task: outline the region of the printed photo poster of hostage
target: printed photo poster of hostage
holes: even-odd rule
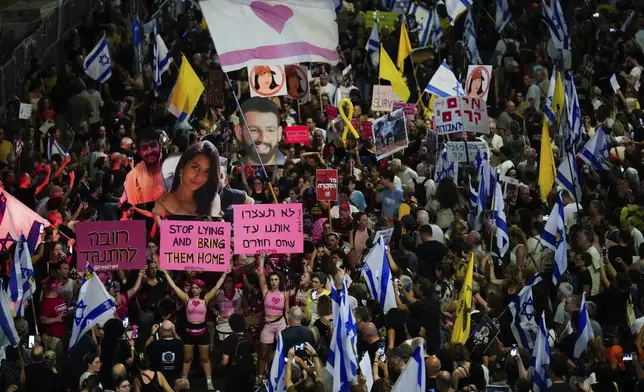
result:
[[[285,73],[284,66],[276,65],[260,65],[256,66],[249,66],[248,69],[249,81],[251,97],[267,97],[282,96],[287,94],[286,78]]]
[[[467,79],[466,77],[465,92],[469,97],[481,99],[487,101],[488,96],[491,84],[491,78],[492,66],[482,65],[469,65]]]
[[[408,138],[405,114],[403,109],[399,109],[387,115],[381,117],[373,122],[372,131],[373,142],[375,147],[376,155],[377,159],[380,160],[408,147]]]
[[[251,205],[234,205],[234,245],[235,253],[246,254],[283,254],[302,253],[304,249],[304,240],[302,224],[302,204],[255,204]]]
[[[96,272],[120,270],[138,270],[146,268],[147,256],[146,228],[145,221],[137,220],[126,220],[122,221],[81,222],[76,225],[77,262],[79,269],[84,269],[88,262]]]
[[[286,81],[287,97],[300,100],[300,103],[304,103],[309,101],[309,90],[308,71],[307,67],[301,66],[296,64],[286,65],[285,70]]]

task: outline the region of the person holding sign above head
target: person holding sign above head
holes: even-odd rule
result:
[[[188,294],[177,286],[171,277],[166,271],[162,271],[165,275],[170,286],[182,303],[186,304],[186,327],[184,332],[181,337],[184,343],[184,359],[182,377],[187,378],[192,364],[194,346],[197,345],[201,362],[207,382],[208,390],[215,390],[212,380],[211,374],[212,370],[210,362],[209,351],[210,338],[206,326],[206,319],[207,305],[219,292],[230,269],[222,275],[213,289],[206,293],[202,300],[201,295],[205,287],[205,283],[198,279],[193,279]]]
[[[282,128],[279,124],[280,120],[279,108],[271,101],[267,99],[259,97],[253,97],[242,103],[241,108],[247,122],[235,126],[235,136],[241,143],[245,151],[245,155],[242,159],[243,165],[259,165],[262,163],[266,165],[283,165],[285,160],[284,156],[278,149],[279,143],[282,137]]]
[[[153,213],[161,217],[165,217],[169,215],[198,216],[208,216],[219,217],[221,213],[220,200],[218,193],[220,175],[219,154],[214,145],[206,140],[192,145],[184,152],[178,163],[170,192],[160,197],[156,202]]]

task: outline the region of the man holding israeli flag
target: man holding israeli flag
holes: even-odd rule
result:
[[[388,255],[386,250],[386,246],[382,237],[379,237],[375,245],[370,251],[366,257],[362,269],[362,274],[366,282],[372,298],[376,299],[379,303],[385,314],[392,308],[397,308],[393,284]]]
[[[550,350],[548,336],[548,332],[545,321],[545,312],[543,312],[535,345],[532,356],[532,367],[534,378],[534,388],[535,392],[546,392],[548,388],[552,385],[548,372],[550,361]]]
[[[579,157],[596,170],[608,169],[608,148],[606,138],[606,136],[602,127],[601,126],[582,148],[577,156]]]
[[[566,231],[563,200],[560,193],[559,194],[541,236],[543,245],[555,252],[552,278],[555,285],[558,283],[567,267],[567,252]]]
[[[111,59],[107,40],[105,34],[103,36],[91,52],[86,57],[83,64],[85,73],[93,79],[101,83],[105,82],[112,76]]]
[[[586,292],[582,293],[582,298],[581,307],[579,315],[577,331],[577,339],[574,348],[573,354],[573,358],[579,359],[582,353],[586,350],[588,343],[594,339],[594,334],[588,313],[586,299]]]
[[[83,335],[95,325],[99,324],[103,324],[108,320],[115,317],[116,307],[112,298],[107,292],[101,281],[95,274],[91,266],[87,265],[84,280],[81,286],[69,345],[70,349],[81,339]]]
[[[24,309],[27,302],[32,299],[33,294],[36,290],[35,274],[25,236],[21,234],[20,239],[17,244],[14,256],[13,268],[9,280],[9,291],[11,300],[15,305],[14,309],[18,316],[24,316]]]
[[[357,334],[357,326],[348,302],[348,281],[342,272],[336,276],[336,286],[342,286],[338,291],[335,286],[332,289],[331,296],[333,307],[333,311],[334,329],[327,358],[326,368],[333,378],[332,392],[349,391],[352,384],[356,383],[358,363],[356,356]]]
[[[399,377],[391,390],[393,392],[426,392],[426,367],[424,357],[424,341],[421,339],[416,339],[417,344],[414,348],[411,356],[405,368]]]
[[[538,330],[538,325],[536,321],[535,304],[533,294],[533,287],[543,280],[537,273],[522,289],[517,296],[515,296],[509,305],[509,309],[512,316],[511,330],[515,339],[520,346],[531,350],[534,346],[534,340],[533,336]]]

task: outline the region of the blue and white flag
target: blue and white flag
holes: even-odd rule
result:
[[[326,367],[327,371],[332,375],[333,381],[331,392],[350,392],[352,383],[357,379],[357,372],[358,364],[356,356],[357,334],[357,326],[348,302],[348,281],[346,276],[341,290],[337,291],[334,284],[332,288],[331,296],[333,307],[333,311],[334,329],[328,353]]]
[[[466,95],[460,82],[456,77],[451,69],[444,60],[441,64],[424,90],[439,97],[462,96]]]
[[[437,163],[435,174],[435,182],[438,183],[445,178],[450,177],[456,182],[458,181],[458,162],[450,161],[448,158],[447,150],[443,148],[443,150],[439,156],[439,160]]]
[[[445,5],[447,13],[448,18],[451,25],[453,26],[460,15],[467,11],[472,5],[472,1],[468,0],[445,0]]]
[[[536,316],[534,304],[533,292],[532,287],[543,280],[537,273],[522,289],[517,296],[515,296],[509,306],[512,318],[511,330],[515,339],[520,346],[527,349],[532,349],[534,346],[534,336],[538,331],[538,325],[536,321]]]
[[[26,233],[27,242],[30,253],[34,252],[41,239],[40,231],[42,227],[46,227],[50,225],[48,221],[32,210],[6,191],[0,188],[0,253],[9,251],[10,246],[15,242],[19,240],[22,234]]]
[[[411,3],[409,8],[407,12],[408,17],[412,17],[416,21],[417,31],[419,43],[419,47],[425,47],[429,45],[430,41],[430,29],[432,20],[433,12],[421,6],[416,3]]]
[[[574,359],[579,359],[581,355],[587,348],[588,342],[594,339],[594,334],[588,313],[586,300],[586,296],[585,291],[582,295],[582,299],[578,322],[577,331],[577,339],[574,347],[573,356]]]
[[[575,198],[576,202],[581,202],[582,192],[580,182],[578,176],[578,168],[574,152],[574,147],[570,147],[571,150],[566,153],[558,166],[556,174],[556,183],[561,187],[565,189]]]
[[[99,41],[92,51],[88,54],[84,61],[84,72],[93,79],[101,83],[105,82],[112,76],[111,59],[107,40],[105,34]]]
[[[577,156],[579,157],[596,170],[608,169],[608,148],[605,134],[603,129],[601,126],[582,148]]]
[[[392,308],[397,308],[390,266],[386,250],[386,246],[382,237],[379,237],[375,245],[370,251],[366,257],[361,271],[372,297],[378,301],[385,314]]]
[[[67,153],[64,148],[61,147],[58,143],[52,136],[48,136],[47,143],[47,155],[50,160],[52,156],[57,154],[63,157],[67,156]]]
[[[500,34],[504,28],[509,22],[511,15],[509,4],[508,0],[496,0],[496,10],[495,27],[496,31]]]
[[[337,13],[341,12],[343,7],[343,0],[335,0],[336,4],[335,11]]]
[[[414,349],[410,358],[407,363],[406,367],[400,375],[395,384],[391,390],[393,392],[426,392],[426,369],[424,357],[424,344],[421,339],[419,343]]]
[[[18,346],[20,339],[15,327],[8,294],[4,289],[0,288],[0,360],[4,359],[5,355],[5,347],[9,346],[16,347]]]
[[[137,47],[142,43],[142,27],[140,23],[137,19],[133,19],[132,24],[132,37],[134,46]]]
[[[551,0],[552,4],[548,6],[547,1],[542,2],[542,19],[547,25],[550,31],[552,40],[556,49],[561,49],[570,50],[570,39],[567,27],[560,4],[558,0]]]
[[[268,392],[281,392],[285,390],[285,368],[286,364],[284,360],[286,358],[286,354],[284,351],[283,341],[281,332],[280,331],[276,344],[276,349],[271,366],[268,380],[267,381],[267,388]]]
[[[16,311],[17,316],[24,316],[24,309],[26,304],[32,297],[36,290],[35,274],[27,242],[27,239],[22,234],[17,244],[14,256],[13,266],[9,281],[9,292],[11,297],[11,301],[16,305],[12,308]]]
[[[438,14],[437,7],[431,10],[430,24],[429,27],[429,36],[428,41],[434,49],[438,49],[440,45],[443,34],[443,32],[440,21],[440,18]]]
[[[378,24],[377,20],[375,20],[371,30],[371,34],[367,42],[366,48],[367,54],[371,59],[371,62],[374,67],[378,66],[379,62],[380,44],[379,32],[378,28]]]
[[[471,177],[469,180],[469,197],[471,208],[475,209],[478,205],[478,194],[477,190],[473,187]]]
[[[567,267],[567,250],[566,231],[563,200],[562,202],[561,194],[559,194],[547,222],[544,227],[541,237],[543,245],[555,252],[554,258],[553,273],[552,279],[556,286]]]
[[[166,45],[161,36],[157,34],[155,39],[154,46],[154,70],[153,87],[154,91],[158,93],[161,85],[162,80],[162,76],[169,68],[173,60],[170,54]]]
[[[69,346],[70,350],[82,337],[87,332],[95,325],[99,324],[103,324],[108,320],[115,317],[116,306],[112,298],[108,293],[100,280],[93,271],[89,265],[87,265],[84,279],[80,289]]]
[[[464,26],[464,30],[463,41],[467,48],[468,57],[470,61],[470,64],[482,64],[482,60],[479,53],[477,46],[476,35],[476,30],[473,18],[472,8],[470,8],[467,13],[467,14]]]
[[[551,124],[555,123],[557,119],[555,111],[552,108],[557,80],[557,71],[553,70],[552,74],[550,77],[550,81],[548,91],[546,96],[546,100],[544,108],[544,113],[548,119],[550,125]]]
[[[620,30],[625,33],[631,23],[634,16],[636,12],[635,11],[631,11],[628,17],[622,26]]]
[[[578,97],[575,84],[574,83],[574,76],[572,72],[569,72],[565,77],[564,86],[567,105],[567,124],[568,128],[566,138],[566,145],[569,149],[572,146],[577,148],[582,136],[583,130],[583,125],[581,111]]]
[[[549,377],[548,372],[550,361],[550,356],[549,337],[545,322],[545,311],[542,315],[535,346],[533,351],[532,358],[531,370],[533,370],[534,380],[534,392],[545,392],[552,383]]]
[[[500,181],[497,181],[493,201],[493,205],[494,217],[496,225],[496,240],[500,258],[504,256],[508,251],[510,242],[509,240],[508,227],[504,209],[504,204],[503,193]]]

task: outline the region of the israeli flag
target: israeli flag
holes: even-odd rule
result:
[[[478,187],[476,206],[474,218],[475,225],[475,229],[480,229],[480,225],[479,220],[482,213],[486,208],[486,201],[488,192],[487,190],[489,186],[488,182],[489,178],[486,173],[486,165],[488,165],[487,161],[483,163],[480,171],[478,173],[479,189]]]
[[[567,267],[567,251],[566,232],[563,201],[560,194],[559,194],[541,236],[542,244],[555,252],[554,258],[553,275],[553,282],[556,286]]]
[[[547,117],[550,125],[556,122],[556,115],[555,111],[552,107],[553,103],[555,90],[557,79],[557,71],[553,70],[550,80],[549,86],[546,98],[546,103],[544,109],[544,113]]]
[[[442,37],[443,34],[439,16],[436,7],[431,12],[430,24],[429,29],[429,42],[434,49],[438,49],[439,48]]]
[[[9,346],[16,347],[18,346],[20,339],[15,327],[14,320],[12,315],[8,292],[1,288],[0,289],[0,360],[4,359],[5,355],[5,347]]]
[[[496,225],[496,241],[500,257],[503,257],[507,252],[509,248],[509,242],[508,227],[504,209],[503,192],[501,186],[500,181],[497,181],[493,200],[493,205],[494,217]]]
[[[470,177],[469,184],[469,194],[470,204],[473,209],[477,207],[478,205],[478,194],[477,190],[473,187],[472,182]]]
[[[108,320],[115,317],[116,308],[113,299],[107,292],[100,280],[95,274],[88,264],[83,284],[80,289],[72,331],[69,345],[70,349],[81,339],[83,335],[95,325],[99,324],[103,324]]]
[[[586,296],[585,291],[582,295],[582,299],[580,312],[578,321],[577,334],[577,339],[574,347],[573,356],[574,359],[579,359],[581,355],[587,348],[588,342],[594,339],[594,333],[591,325],[590,320],[588,313],[586,301]]]
[[[425,47],[429,45],[430,41],[430,30],[433,14],[433,12],[431,12],[427,9],[415,3],[411,3],[407,13],[408,17],[413,17],[417,24],[417,30],[419,42],[419,47]]]
[[[464,96],[465,93],[461,84],[445,61],[444,59],[425,89],[428,93],[441,97],[460,96]]]
[[[534,376],[534,388],[535,392],[545,392],[552,384],[548,374],[548,370],[550,362],[550,350],[548,337],[549,337],[545,322],[545,313],[543,311],[535,346],[533,351],[531,369]]]
[[[566,142],[567,146],[571,146],[576,147],[581,140],[583,129],[581,110],[574,80],[573,73],[571,72],[566,74],[564,86],[567,104],[567,123],[568,129]]]
[[[495,27],[496,31],[500,34],[504,28],[509,22],[511,15],[509,4],[508,0],[496,0],[496,10]]]
[[[67,153],[64,148],[61,147],[53,137],[49,136],[48,135],[47,144],[47,154],[50,160],[52,156],[57,154],[63,156],[63,157],[67,155]]]
[[[162,82],[162,76],[169,68],[173,60],[169,53],[168,49],[166,45],[161,36],[157,34],[155,39],[154,46],[154,70],[153,87],[154,91],[158,93]]]
[[[33,294],[36,290],[35,274],[25,236],[21,234],[19,242],[17,244],[14,256],[13,268],[9,280],[9,290],[11,301],[15,303],[15,309],[17,316],[24,317],[24,309],[27,302],[32,299]]]
[[[533,292],[532,287],[543,280],[537,273],[528,283],[519,293],[512,301],[509,305],[509,309],[512,317],[511,330],[515,339],[522,348],[531,349],[534,347],[534,340],[533,336],[537,333],[539,327],[536,321],[536,317],[534,303]]]
[[[467,48],[468,57],[471,64],[482,64],[482,60],[479,53],[477,46],[476,37],[476,29],[474,23],[472,12],[472,9],[470,8],[467,13],[464,28],[463,42],[466,44]]]
[[[557,184],[567,190],[570,194],[574,196],[577,202],[581,201],[582,193],[581,187],[578,176],[578,168],[574,152],[574,147],[571,147],[571,151],[567,152],[558,167],[556,174],[556,180]]]
[[[372,66],[378,66],[379,62],[380,40],[379,35],[378,24],[377,20],[375,20],[371,30],[371,34],[367,42],[366,49],[368,55],[371,59]]]
[[[457,183],[458,177],[458,162],[450,161],[448,158],[447,150],[443,148],[443,150],[439,156],[439,161],[437,165],[437,169],[435,173],[435,182],[438,183],[445,178],[450,177]]]
[[[347,392],[351,390],[351,386],[357,377],[357,370],[358,364],[356,356],[357,334],[357,326],[348,302],[348,281],[346,276],[340,291],[336,290],[335,285],[332,289],[331,296],[333,307],[334,330],[327,358],[326,369],[331,374],[333,379],[332,392]]]
[[[268,392],[281,392],[285,390],[285,364],[284,358],[286,358],[286,354],[284,351],[283,341],[281,331],[276,342],[276,351],[271,365],[269,377],[267,381],[267,388]]]
[[[570,39],[567,27],[560,4],[558,0],[551,0],[552,5],[548,6],[547,1],[543,0],[541,12],[542,12],[542,19],[547,25],[550,31],[552,40],[555,48],[560,49],[570,50]]]
[[[426,368],[424,358],[424,341],[420,340],[419,344],[414,348],[411,356],[407,363],[406,367],[400,375],[395,384],[391,390],[393,392],[426,392]]]
[[[336,4],[335,11],[337,13],[341,12],[341,11],[343,7],[343,0],[336,0]]]
[[[376,299],[379,303],[385,314],[391,309],[397,307],[388,257],[385,244],[383,238],[379,237],[375,245],[366,256],[361,272],[366,282],[372,298]]]
[[[445,0],[445,5],[447,13],[448,18],[451,25],[453,26],[460,15],[469,9],[473,5],[472,1],[468,0]]]
[[[608,169],[608,148],[605,134],[603,129],[601,126],[582,148],[577,156],[579,157],[596,170]]]
[[[99,41],[92,51],[88,54],[84,61],[84,72],[93,79],[101,83],[105,82],[112,76],[111,59],[108,44],[105,34]]]

